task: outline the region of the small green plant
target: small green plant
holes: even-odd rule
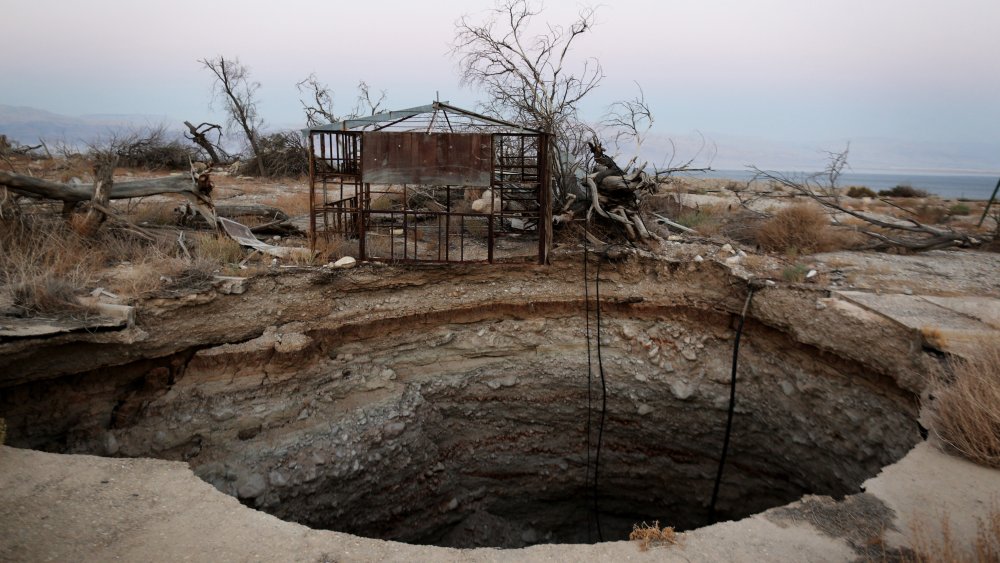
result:
[[[863,186],[852,186],[847,189],[846,196],[854,198],[861,198],[868,197],[873,198],[877,195],[874,191],[867,187]]]
[[[971,207],[963,203],[956,203],[949,208],[949,213],[953,215],[969,215],[971,211]]]
[[[782,270],[782,277],[786,282],[793,283],[799,283],[804,281],[809,270],[807,266],[800,264],[795,264],[795,265],[787,267]]]

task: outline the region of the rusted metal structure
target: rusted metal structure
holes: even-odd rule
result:
[[[538,263],[546,264],[551,241],[552,216],[547,134],[440,102],[317,126],[307,129],[310,163],[310,240],[313,250],[324,244],[356,245],[358,260],[438,262],[490,262],[538,257]]]

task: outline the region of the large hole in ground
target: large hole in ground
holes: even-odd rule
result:
[[[199,476],[248,505],[309,526],[386,539],[458,547],[518,547],[536,543],[596,541],[587,468],[588,379],[584,329],[580,313],[537,304],[529,310],[476,315],[423,317],[303,333],[290,324],[250,342],[207,349],[12,389],[3,400],[13,444],[58,451],[187,460]],[[658,520],[683,530],[705,525],[725,425],[734,324],[730,315],[701,310],[618,305],[605,310],[602,349],[608,393],[597,497],[604,540],[625,538],[635,522]],[[743,335],[733,436],[717,509],[720,519],[738,518],[793,501],[808,493],[838,496],[857,492],[861,483],[910,449],[919,439],[913,396],[859,364],[798,344],[786,335],[749,320]],[[590,463],[595,457],[601,385],[595,363],[592,390]]]

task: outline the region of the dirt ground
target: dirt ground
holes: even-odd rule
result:
[[[365,472],[351,464],[379,453],[379,463],[390,466],[396,458],[359,445],[371,423],[388,449],[400,423],[412,425],[412,413],[378,411],[398,390],[401,411],[417,390],[429,396],[438,370],[475,374],[470,400],[512,405],[546,395],[519,383],[534,366],[521,358],[577,351],[583,328],[573,325],[582,307],[582,252],[575,240],[561,240],[550,267],[527,264],[439,267],[365,264],[342,271],[315,264],[262,263],[259,268],[220,267],[197,286],[106,301],[129,311],[100,327],[70,324],[45,335],[13,332],[0,335],[0,387],[10,446],[0,449],[0,560],[391,561],[651,560],[686,561],[840,561],[894,556],[925,532],[937,535],[946,517],[958,544],[971,545],[980,520],[999,504],[1000,474],[942,452],[932,440],[921,442],[841,501],[815,495],[753,516],[684,532],[679,544],[642,551],[632,542],[536,545],[518,550],[464,550],[407,544],[309,528],[254,509],[283,493],[284,480],[312,482],[307,470]],[[759,252],[752,244],[675,234],[654,251],[633,250],[603,264],[601,297],[608,307],[608,356],[628,367],[631,352],[643,358],[625,372],[629,385],[655,383],[681,403],[698,394],[711,409],[725,409],[725,355],[732,337],[729,322],[743,308],[748,288],[757,288],[749,315],[757,334],[780,334],[768,348],[762,335],[746,344],[755,377],[798,352],[822,377],[842,377],[852,388],[917,402],[946,354],[962,355],[976,338],[1000,338],[1000,253],[944,249],[910,256],[840,251],[815,254]],[[284,473],[192,461],[213,441],[281,440],[269,428],[296,430],[282,437],[299,441],[318,419],[360,413],[347,445],[362,452],[339,464],[304,457]],[[301,224],[309,208],[305,182],[218,176],[215,191],[217,200],[281,206]],[[669,424],[641,391],[630,391],[624,425]],[[835,411],[870,432],[868,450],[880,439],[872,417],[851,410],[859,401],[810,403],[810,412]],[[783,395],[827,393],[824,384],[794,374],[777,384]],[[681,311],[709,328],[649,337]],[[717,194],[689,194],[690,206],[718,205]],[[289,404],[265,411],[263,395],[287,397]],[[293,380],[305,371],[318,376],[300,389]],[[815,443],[808,428],[788,442]],[[831,433],[830,452],[847,440]],[[33,397],[45,397],[52,402],[32,409]],[[280,244],[305,245],[301,236]]]

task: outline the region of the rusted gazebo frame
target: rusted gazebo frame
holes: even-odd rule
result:
[[[552,215],[547,133],[438,102],[432,104],[316,126],[304,131],[308,136],[310,179],[310,244],[315,251],[318,238],[336,236],[358,240],[358,260],[437,262],[494,262],[497,237],[538,237],[537,262],[547,264],[551,240]],[[463,198],[482,192],[490,200],[474,212],[456,209]],[[409,208],[414,194],[430,194],[420,208]],[[378,230],[381,252],[369,247],[368,238]],[[478,239],[485,238],[486,251],[484,256]]]

